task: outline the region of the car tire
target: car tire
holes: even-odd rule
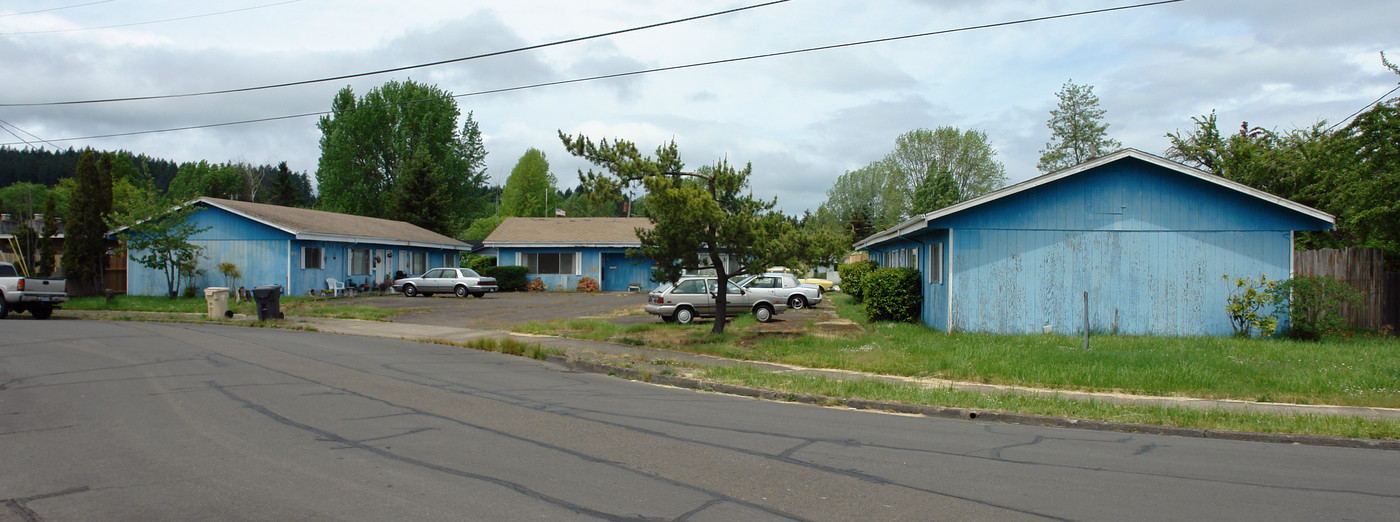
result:
[[[417,290],[415,286],[411,284],[404,284],[402,291],[403,295],[407,297],[415,297],[417,294]]]
[[[468,294],[467,288],[463,285],[459,285],[454,289],[454,293],[457,297],[461,298],[465,298]]]
[[[38,306],[30,309],[30,314],[36,319],[48,319],[51,317],[53,310],[52,306]]]
[[[804,295],[798,294],[793,294],[788,301],[789,308],[796,310],[806,309],[807,305],[807,301]]]
[[[664,323],[674,323],[676,320],[674,316],[660,316]]]
[[[473,297],[478,298],[484,298],[484,297],[486,293],[484,292],[477,292],[472,294]]]
[[[0,320],[5,319],[8,315],[10,310],[8,304],[5,302],[3,294],[0,294]]]
[[[694,320],[694,311],[687,307],[683,307],[676,310],[673,316],[674,320],[679,324],[691,324]]]
[[[767,305],[758,305],[753,312],[755,317],[759,322],[764,323],[770,322],[773,317],[773,309]]]

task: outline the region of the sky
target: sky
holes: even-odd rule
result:
[[[1400,3],[1393,0],[1193,0],[1024,23],[1018,21],[1139,4],[1132,0],[878,0],[874,1],[794,0],[691,21],[544,48],[386,74],[231,94],[92,104],[32,105],[42,103],[235,89],[361,73],[534,46],[762,4],[768,0],[616,1],[485,1],[231,0],[219,3],[148,0],[16,1],[0,2],[0,128],[0,145],[126,150],[177,161],[286,163],[314,177],[320,152],[316,117],[104,138],[90,137],[215,124],[328,111],[335,92],[348,86],[359,96],[390,80],[427,82],[456,95],[463,117],[470,111],[483,133],[491,184],[501,184],[528,148],[543,150],[562,189],[577,185],[578,171],[594,167],[566,153],[557,133],[632,141],[645,152],[674,139],[689,170],[726,158],[731,164],[752,163],[751,190],[793,216],[816,210],[837,178],[889,154],[900,133],[942,126],[986,132],[1012,184],[1038,175],[1035,164],[1051,137],[1045,123],[1065,82],[1094,86],[1112,139],[1159,156],[1170,145],[1166,133],[1192,130],[1194,118],[1216,111],[1222,132],[1238,129],[1241,122],[1283,131],[1343,120],[1396,87],[1399,78],[1381,64],[1380,51],[1400,62]],[[943,34],[652,73],[495,93],[488,91],[933,32]]]

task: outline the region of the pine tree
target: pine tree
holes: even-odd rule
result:
[[[62,266],[69,283],[70,294],[82,296],[95,295],[101,286],[102,257],[105,251],[104,239],[106,227],[101,210],[100,175],[93,151],[85,150],[80,156],[75,170],[76,186],[70,202],[62,261]]]
[[[1099,102],[1090,85],[1075,85],[1071,79],[1056,95],[1059,99],[1058,107],[1050,112],[1051,116],[1046,125],[1052,132],[1052,140],[1042,152],[1037,168],[1042,172],[1048,173],[1073,166],[1106,154],[1121,147],[1121,143],[1107,137],[1108,124],[1102,122],[1105,111],[1099,107]]]
[[[40,277],[50,277],[53,273],[55,267],[56,247],[58,228],[58,220],[55,200],[51,192],[46,198],[44,209],[44,219],[41,232],[38,261],[36,265],[36,274]]]

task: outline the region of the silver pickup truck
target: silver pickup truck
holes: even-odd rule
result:
[[[21,313],[27,311],[36,319],[49,319],[55,306],[67,301],[66,279],[21,277],[13,264],[0,262],[0,319],[6,318],[10,312]]]

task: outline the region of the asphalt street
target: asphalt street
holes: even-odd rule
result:
[[[1161,436],[981,423],[787,404],[677,389],[577,372],[545,362],[436,344],[308,332],[193,324],[28,320],[0,322],[0,500],[0,521],[9,516],[48,520],[525,520],[679,520],[1172,519],[1393,519],[1400,506],[1400,452]]]

